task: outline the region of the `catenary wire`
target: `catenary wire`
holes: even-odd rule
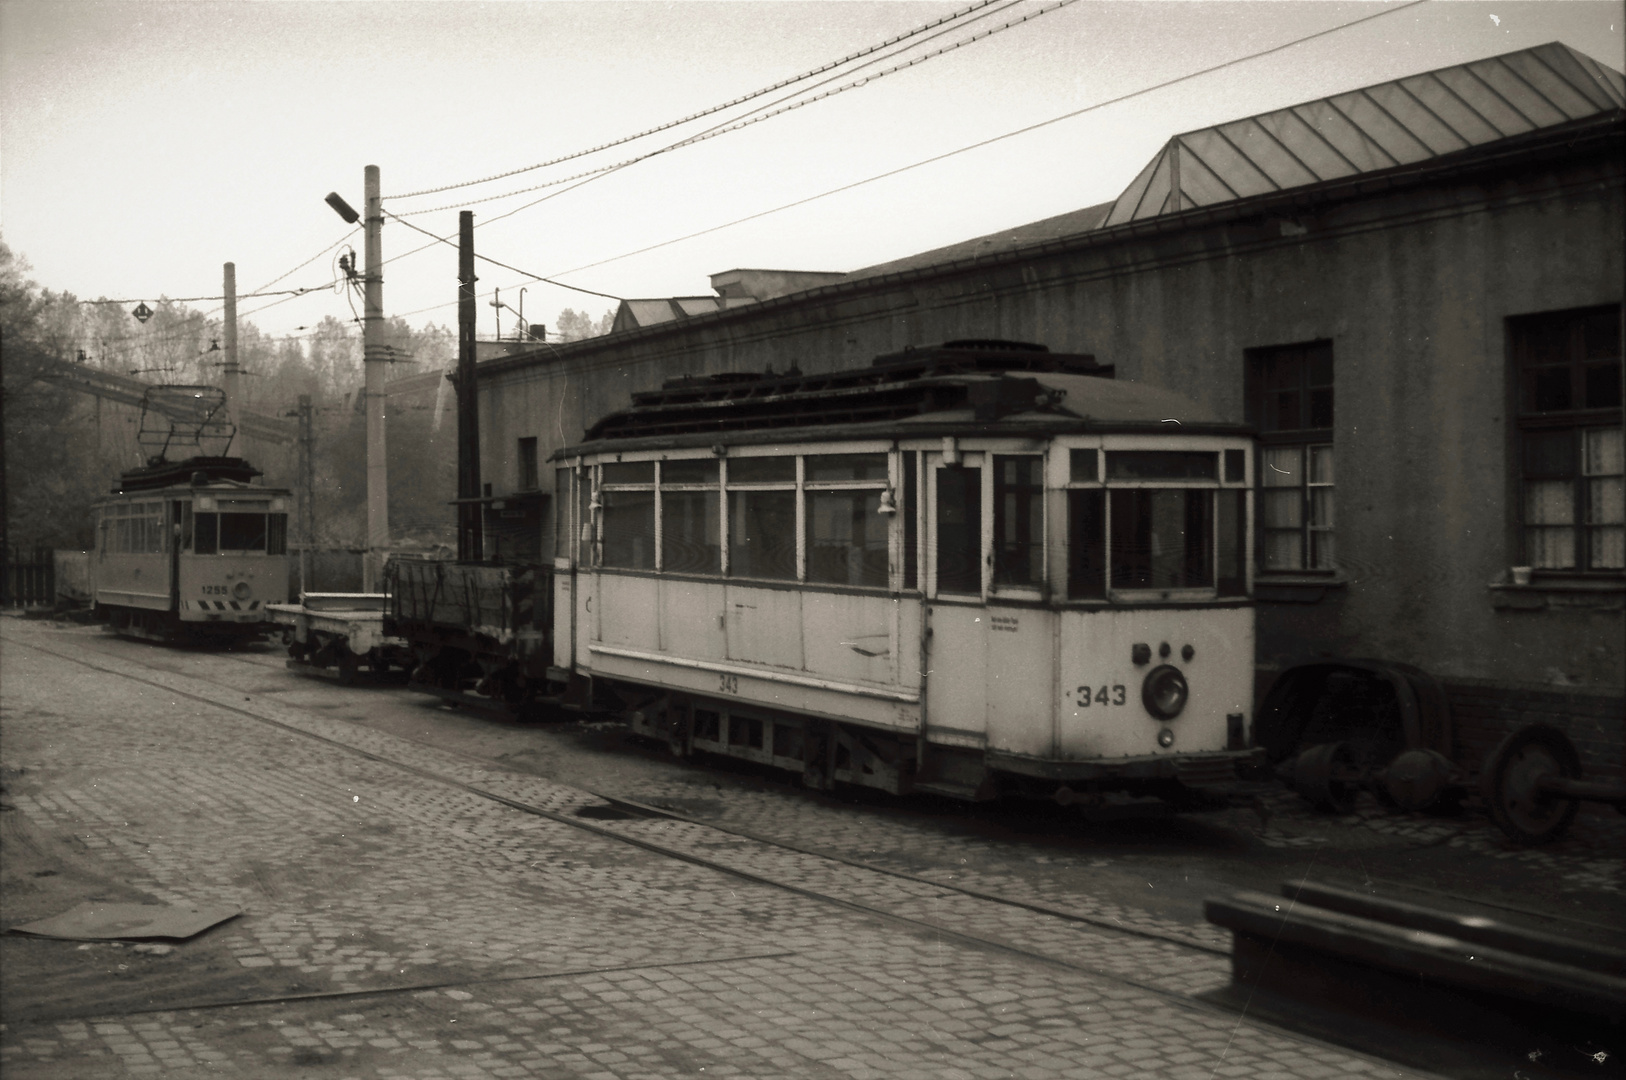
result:
[[[1419,5],[1428,0],[1409,1],[1245,55],[1231,59],[937,155],[731,221],[556,273],[553,277],[526,275],[531,279],[611,299],[619,297],[555,281],[554,277],[602,266],[775,214],[1053,125],[1057,123],[1292,48]],[[393,262],[451,241],[427,232],[393,214],[387,215],[433,238],[430,242],[384,261]],[[487,225],[554,197],[550,195],[478,224]],[[305,293],[286,296],[244,314],[252,314],[269,309]],[[416,309],[404,315],[412,315],[456,305],[457,300]],[[497,265],[503,265],[483,256],[478,256]]]
[[[553,281],[549,279],[509,265],[487,256],[476,253],[474,257],[500,267],[525,276],[532,280],[540,281],[566,289],[619,301],[625,299],[618,296],[560,282]],[[455,248],[460,246],[458,242],[435,234],[401,218],[388,211],[384,211],[385,216],[389,217],[412,229],[437,241]]]
[[[543,277],[531,278],[563,286],[555,279],[560,276],[594,268],[703,236],[778,213],[941,161],[1092,112],[1291,48],[1421,4],[1428,0],[1410,1],[1272,46],[1151,85],[937,155],[724,223]],[[456,301],[416,309],[405,314],[410,315],[452,306]],[[525,209],[535,202],[482,222],[487,225]],[[407,253],[412,254],[435,245],[429,244]]]
[[[579,180],[583,183],[660,155],[736,131],[868,84],[1069,5],[1076,0],[1061,0],[1055,4],[876,73],[846,83],[824,93],[795,100],[805,89],[753,110],[762,114],[753,116],[749,113],[663,147],[611,164],[571,176],[499,194],[423,210],[406,211],[409,216],[453,210],[559,186]],[[1024,0],[1007,0],[1005,6],[935,34],[924,40],[929,41],[975,22],[1018,6]],[[486,224],[538,204],[547,198],[537,200],[490,220]],[[851,71],[822,81],[807,89],[815,89],[851,75]],[[878,57],[852,70],[856,71],[889,58]],[[899,50],[893,58],[908,50]],[[583,185],[574,183],[570,190]]]
[[[495,174],[478,179],[387,196],[392,199],[402,199],[437,193],[480,184],[532,171],[582,157],[676,127],[730,108],[840,67],[851,62],[940,26],[953,22],[972,12],[997,3],[1002,0],[979,0],[969,6],[880,43],[756,91],[679,119],[587,149],[539,163]]]
[[[296,296],[324,289],[328,286],[315,287],[286,290],[258,291],[250,293],[237,294],[236,299],[240,299],[274,296]],[[160,295],[156,301],[160,303],[181,303],[226,300],[224,295],[192,297],[169,297]],[[124,299],[108,299],[104,298],[80,300],[76,299],[74,303],[91,305],[112,304],[145,303],[148,298],[140,297]]]
[[[676,244],[790,209],[1022,135],[1067,120],[1246,62],[1424,3],[1429,0],[1412,0],[1406,3],[1295,39],[1291,41],[1239,57],[1078,109],[934,156],[734,220],[567,270],[555,272],[555,276],[579,272]]]

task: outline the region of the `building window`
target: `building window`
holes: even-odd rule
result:
[[[518,438],[518,490],[529,491],[537,489],[539,485],[539,479],[537,453],[537,438],[533,437]]]
[[[1245,379],[1248,420],[1260,430],[1258,516],[1259,528],[1258,557],[1261,570],[1278,572],[1329,571],[1335,568],[1335,523],[1333,423],[1333,355],[1330,341],[1248,350]]]
[[[1612,305],[1516,318],[1509,325],[1519,407],[1519,512],[1523,563],[1538,570],[1619,574],[1626,565],[1626,509],[1623,504],[1620,307]]]

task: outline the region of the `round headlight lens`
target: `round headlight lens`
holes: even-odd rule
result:
[[[252,591],[251,586],[245,581],[239,581],[233,588],[233,594],[235,598],[241,601],[249,598]]]
[[[1189,696],[1188,684],[1179,670],[1171,665],[1160,665],[1148,674],[1143,684],[1142,693],[1143,702],[1148,712],[1160,719],[1168,720],[1178,716],[1185,706]]]

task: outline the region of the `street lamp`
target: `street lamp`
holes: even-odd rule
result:
[[[363,589],[367,592],[378,592],[382,558],[391,544],[388,521],[384,367],[386,359],[381,338],[383,322],[381,236],[382,217],[379,167],[370,165],[364,169],[365,246],[363,342],[367,428],[367,549],[363,563]],[[348,224],[354,224],[362,217],[335,191],[324,200]]]

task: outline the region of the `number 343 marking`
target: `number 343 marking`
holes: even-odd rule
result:
[[[1104,685],[1093,692],[1090,686],[1078,686],[1076,693],[1079,707],[1089,707],[1092,703],[1092,696],[1094,704],[1122,706],[1126,704],[1126,688],[1124,684],[1115,684],[1109,687]]]

